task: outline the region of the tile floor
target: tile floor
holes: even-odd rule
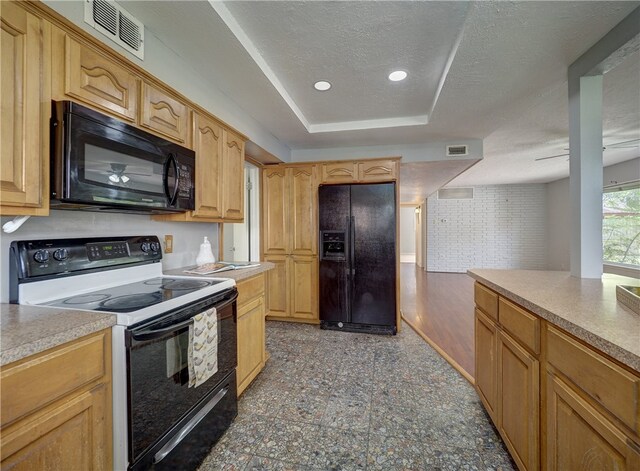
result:
[[[508,470],[515,468],[501,440],[490,423],[472,386],[404,323],[402,333],[394,337],[326,331],[309,325],[267,322],[267,347],[271,357],[265,369],[240,398],[238,417],[202,464],[199,471],[224,470]]]

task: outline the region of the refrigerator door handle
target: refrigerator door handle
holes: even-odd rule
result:
[[[354,279],[356,274],[355,265],[355,217],[351,215],[350,232],[350,243],[349,247],[350,255],[349,254],[351,269],[351,274]]]

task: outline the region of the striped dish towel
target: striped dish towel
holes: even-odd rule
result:
[[[197,387],[206,381],[218,371],[218,343],[217,312],[214,307],[204,312],[193,317],[193,323],[189,328],[189,341],[188,356],[189,378],[189,387]]]

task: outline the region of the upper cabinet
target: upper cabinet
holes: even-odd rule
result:
[[[242,222],[244,215],[244,140],[237,134],[231,131],[225,129],[223,133],[223,156],[222,179],[223,220],[233,222]]]
[[[116,63],[95,49],[78,41],[62,31],[56,28],[53,35],[54,46],[53,53],[54,72],[53,77],[53,97],[57,100],[71,99],[96,108],[129,122],[135,122],[137,115],[139,81],[133,73],[126,68]]]
[[[167,92],[143,81],[142,85],[140,115],[140,125],[147,130],[187,147],[190,145],[189,138],[190,130],[189,126],[190,122],[190,110],[187,105],[177,99]]]
[[[367,182],[388,181],[397,179],[397,170],[398,162],[395,160],[375,160],[371,161],[358,162],[358,180],[362,182]]]
[[[295,165],[293,166],[279,166],[267,168],[263,171],[263,204],[264,250],[265,254],[315,255],[317,251],[317,216],[317,165]]]
[[[223,135],[223,128],[219,123],[203,115],[194,113],[194,129],[193,146],[196,153],[196,207],[193,213],[194,217],[220,218],[222,214],[222,183],[221,179],[222,171]]]
[[[327,162],[322,164],[322,173],[321,184],[335,184],[366,183],[394,181],[398,179],[398,162],[399,158],[392,158],[388,159],[380,159],[351,161]]]
[[[0,103],[1,107],[0,186],[0,215],[47,215],[49,211],[49,121],[51,110],[51,80],[50,67],[51,27],[49,23],[23,8],[19,3],[1,1],[0,6],[1,28],[1,84]]]

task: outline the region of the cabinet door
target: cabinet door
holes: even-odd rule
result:
[[[356,163],[348,161],[346,162],[331,163],[323,164],[322,169],[322,183],[353,183],[357,181],[357,174]]]
[[[266,255],[264,260],[274,263],[275,268],[267,272],[266,297],[267,303],[267,307],[266,311],[268,316],[282,317],[290,317],[290,311],[288,281],[289,270],[288,261],[289,256],[283,255]]]
[[[634,444],[616,427],[599,413],[566,383],[549,371],[547,378],[547,427],[546,433],[547,441],[547,455],[546,459],[547,469],[551,471],[587,469],[600,470],[640,470],[640,447]]]
[[[397,161],[391,160],[374,160],[376,161],[358,162],[358,180],[362,182],[367,182],[392,181],[397,179]]]
[[[289,256],[290,270],[291,317],[301,319],[318,319],[318,264],[317,257],[294,256]]]
[[[23,9],[17,3],[2,1],[0,5],[1,27],[1,85],[0,102],[1,108],[0,191],[1,215],[48,215],[49,128],[50,104],[50,24]]]
[[[64,39],[64,61],[65,65],[64,80],[64,95],[71,98],[110,113],[126,121],[134,122],[136,118],[138,95],[138,80],[134,74],[92,49],[65,34]],[[60,92],[58,78],[54,77],[54,87],[57,97]],[[62,60],[54,54],[54,61]]]
[[[190,110],[186,105],[155,86],[142,82],[142,99],[140,123],[146,129],[187,147],[189,147],[190,121]]]
[[[290,181],[290,224],[287,231],[291,236],[290,253],[296,255],[315,255],[317,251],[317,241],[318,237],[317,228],[317,189],[316,166],[307,166],[303,167],[295,167],[288,169]]]
[[[496,425],[498,425],[497,402],[497,329],[495,323],[477,309],[475,311],[475,358],[476,388],[483,403],[487,411]]]
[[[215,121],[202,115],[194,114],[194,149],[196,153],[196,207],[192,215],[197,217],[220,218],[222,213],[222,173],[223,131],[221,126]]]
[[[223,217],[226,220],[231,220],[241,222],[244,217],[244,141],[237,135],[231,131],[225,130],[223,134],[223,206],[224,210]]]
[[[238,307],[237,336],[238,341],[237,346],[237,355],[238,359],[237,370],[237,394],[240,395],[263,368],[265,360],[265,323],[264,300],[262,296],[244,305]]]
[[[83,469],[106,470],[111,469],[112,451],[111,427],[106,425],[111,423],[109,413],[111,401],[110,388],[105,384],[100,384],[94,388],[69,397],[45,409],[26,420],[4,430],[2,436],[2,469],[22,469],[26,470],[45,469],[57,469],[64,470]]]
[[[264,241],[263,245],[265,254],[286,254],[289,252],[290,228],[286,225],[289,218],[289,206],[287,169],[283,167],[265,168],[262,176],[263,186],[262,192],[263,218],[263,229]]]
[[[498,411],[498,417],[499,428],[507,446],[516,462],[521,470],[538,470],[539,463],[539,362],[512,338],[504,332],[499,332],[498,337],[498,396],[499,400]]]

